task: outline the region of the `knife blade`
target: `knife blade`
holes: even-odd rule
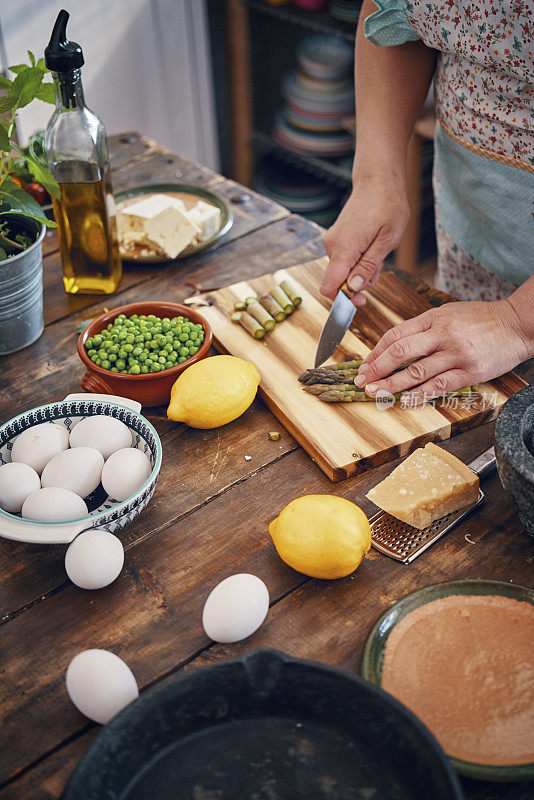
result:
[[[347,295],[350,291],[345,283],[338,292],[320,336],[315,359],[315,368],[321,366],[335,351],[341,342],[346,332],[350,326],[356,312],[356,308]]]

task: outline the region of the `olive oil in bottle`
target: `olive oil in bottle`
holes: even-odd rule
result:
[[[59,168],[56,173],[60,189],[60,198],[53,201],[55,218],[58,224],[58,234],[63,270],[63,278],[66,291],[70,293],[113,293],[118,286],[121,275],[121,263],[118,247],[116,221],[113,206],[113,196],[108,175],[98,180],[98,172],[90,169],[90,165],[71,162],[67,174],[62,175],[66,170]]]
[[[62,10],[57,17],[49,44],[45,50],[45,61],[53,76],[56,100],[56,109],[47,126],[45,147],[49,168],[60,186],[60,197],[53,204],[63,269],[63,279],[66,292],[88,294],[109,294],[117,290],[122,276],[122,266],[118,245],[115,211],[110,175],[107,142],[104,128],[98,117],[85,105],[80,68],[84,62],[82,50],[77,43],[66,40],[66,27],[69,14]]]

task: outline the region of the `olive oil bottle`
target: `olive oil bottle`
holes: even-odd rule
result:
[[[122,267],[118,244],[114,199],[111,184],[106,134],[101,121],[85,104],[80,69],[84,62],[82,50],[78,44],[66,40],[66,27],[69,14],[62,9],[57,18],[49,44],[45,50],[45,64],[52,72],[55,90],[56,108],[48,124],[45,139],[45,147],[48,165],[60,187],[60,197],[53,202],[63,269],[63,279],[66,292],[85,294],[111,294],[118,288],[122,275]]]

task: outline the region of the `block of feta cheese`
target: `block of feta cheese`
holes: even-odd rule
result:
[[[221,213],[220,209],[201,200],[199,200],[194,207],[187,212],[189,217],[201,230],[200,241],[205,241],[211,238],[217,234],[220,228],[221,217]]]
[[[424,529],[434,521],[454,511],[476,502],[479,492],[479,478],[473,471],[453,455],[432,443],[428,443],[424,448],[417,449],[404,460],[388,477],[368,492],[366,496],[381,509],[404,522],[419,529]]]
[[[133,243],[140,243],[154,246],[162,253],[170,258],[174,258],[188,246],[193,240],[201,235],[201,229],[194,221],[190,219],[181,200],[170,196],[157,194],[148,196],[126,206],[120,213],[118,223],[119,237],[126,246]]]

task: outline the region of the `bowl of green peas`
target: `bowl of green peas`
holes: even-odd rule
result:
[[[189,366],[207,355],[212,341],[212,332],[206,320],[195,310],[177,304],[160,301],[134,303],[113,309],[92,320],[79,336],[77,348],[79,355],[87,370],[82,380],[82,387],[85,391],[123,396],[138,401],[144,406],[155,406],[168,403],[172,386],[181,372]]]

